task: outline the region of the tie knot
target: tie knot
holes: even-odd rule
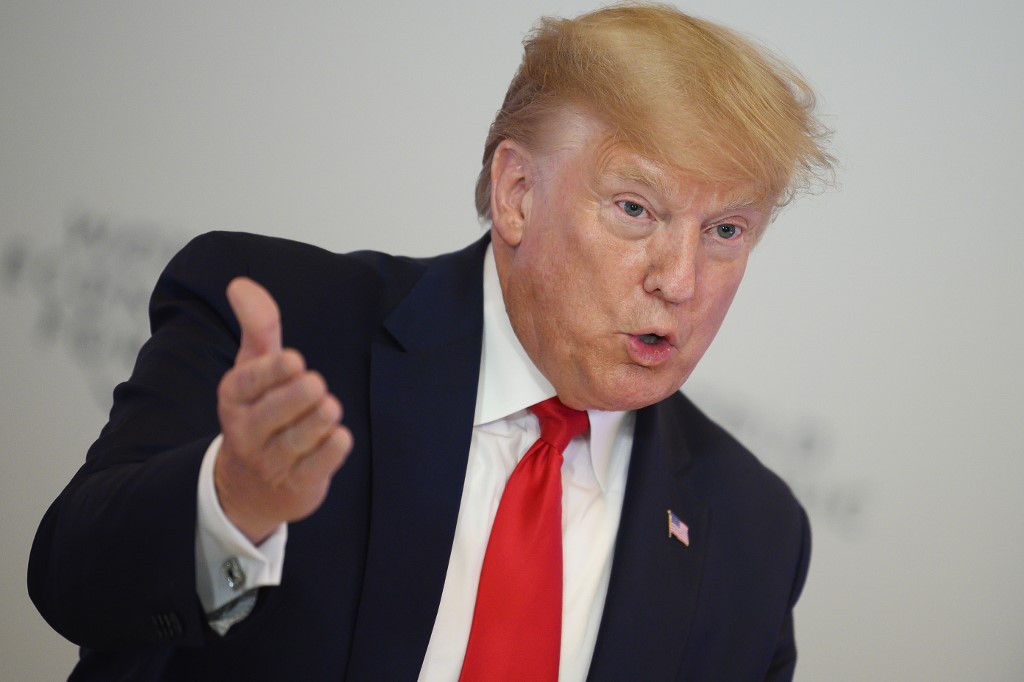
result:
[[[530,409],[539,419],[541,431],[541,439],[546,441],[556,448],[559,452],[563,452],[572,438],[586,431],[589,426],[589,420],[586,412],[566,407],[557,396],[533,405]]]

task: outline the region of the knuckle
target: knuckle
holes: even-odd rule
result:
[[[332,431],[325,444],[342,459],[346,457],[353,447],[353,439],[349,430],[341,426],[336,426]]]
[[[289,384],[288,395],[288,400],[297,407],[304,411],[310,409],[323,395],[317,382],[313,375],[306,373],[296,378],[293,382]]]
[[[258,394],[260,387],[258,371],[255,363],[249,363],[237,366],[232,371],[232,382],[231,386],[235,397],[240,400],[246,400],[251,398]]]
[[[292,458],[300,449],[298,445],[298,438],[295,425],[287,425],[278,432],[274,438],[274,444],[281,455],[286,458]]]
[[[236,369],[231,369],[224,374],[218,384],[217,391],[218,402],[223,403],[232,402],[237,391],[236,387],[238,379],[238,373]]]
[[[305,382],[308,393],[311,397],[319,398],[326,394],[327,390],[327,385],[325,380],[319,372],[313,371],[308,371],[305,376]]]
[[[281,377],[286,377],[303,372],[306,368],[304,357],[300,352],[292,348],[288,348],[275,353],[273,367],[276,376]]]
[[[290,455],[301,451],[296,433],[296,426],[287,426],[281,433],[281,440],[286,453]]]
[[[244,410],[240,410],[235,402],[228,400],[223,400],[218,403],[217,413],[221,429],[226,435],[238,433],[244,434],[246,430],[244,426],[245,418]]]
[[[339,401],[334,396],[327,394],[320,402],[317,407],[317,415],[322,423],[329,424],[337,423],[341,416],[341,407]]]

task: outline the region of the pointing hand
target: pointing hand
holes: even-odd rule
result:
[[[341,423],[342,405],[329,391],[321,374],[307,369],[303,356],[294,349],[282,349],[281,321],[278,306],[267,290],[249,278],[234,278],[227,288],[227,297],[241,327],[241,342],[234,366],[223,376],[218,389],[218,412],[223,440],[216,462],[214,477],[219,501],[227,516],[254,544],[259,544],[282,523],[299,520],[313,513],[325,499],[333,474],[341,467],[352,447],[352,435]]]

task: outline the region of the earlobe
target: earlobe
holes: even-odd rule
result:
[[[529,213],[530,190],[532,186],[531,158],[529,152],[520,144],[506,139],[501,142],[496,149],[492,159],[491,172],[491,210],[493,233],[503,242],[513,248],[519,245]]]

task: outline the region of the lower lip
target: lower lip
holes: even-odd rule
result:
[[[628,349],[632,360],[637,364],[648,367],[654,367],[663,363],[668,360],[674,349],[665,339],[659,339],[657,343],[653,344],[644,343],[638,336],[630,335],[628,343]]]

